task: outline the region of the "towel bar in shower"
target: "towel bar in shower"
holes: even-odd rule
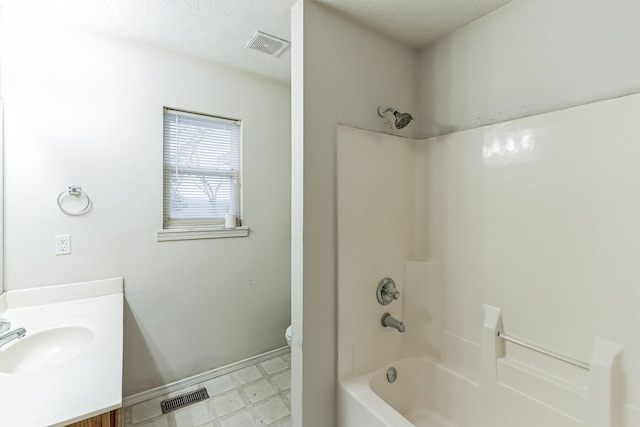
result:
[[[547,349],[512,336],[506,334],[502,332],[498,331],[497,336],[505,340],[521,346],[522,346],[551,357],[579,367],[587,370],[591,369],[588,363],[561,354]]]

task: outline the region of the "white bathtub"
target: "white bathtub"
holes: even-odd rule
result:
[[[623,421],[622,405],[619,398],[624,380],[621,373],[614,371],[614,364],[625,347],[620,344],[599,338],[594,339],[591,359],[586,366],[556,356],[545,350],[530,349],[530,344],[524,345],[507,341],[496,333],[502,329],[503,322],[500,309],[485,304],[485,319],[483,323],[482,345],[477,345],[448,333],[444,354],[448,356],[448,364],[429,358],[400,358],[361,375],[339,381],[339,427],[554,427],[606,427],[639,425]],[[384,334],[370,343],[365,341],[354,359],[363,367],[380,357],[393,358],[393,353],[386,351],[391,343],[385,341],[386,337],[397,338],[398,334]],[[397,369],[397,379],[394,383],[387,382],[387,371],[391,366]],[[402,335],[403,340],[412,336],[408,333]],[[396,342],[398,350],[403,342]]]
[[[464,377],[434,360],[423,358],[405,358],[388,364],[376,370],[340,384],[339,394],[340,426],[346,427],[465,427],[474,425],[473,418],[478,400],[478,385],[470,379]],[[397,380],[391,384],[387,380],[387,370],[393,366],[397,372]]]

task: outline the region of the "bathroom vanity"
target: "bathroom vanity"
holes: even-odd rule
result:
[[[122,401],[123,299],[123,279],[118,278],[58,286],[11,291],[0,296],[0,317],[11,322],[11,330],[27,329],[23,338],[14,339],[0,347],[0,424],[4,427],[32,427],[53,426],[94,427],[119,426]]]
[[[121,416],[121,412],[119,408],[115,410],[80,421],[74,423],[67,426],[68,427],[119,427],[122,425]]]

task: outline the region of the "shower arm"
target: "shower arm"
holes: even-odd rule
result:
[[[394,108],[387,108],[384,110],[381,109],[384,107],[379,107],[378,109],[378,113],[380,117],[384,117],[384,114],[388,112],[391,112],[395,114],[398,111]]]

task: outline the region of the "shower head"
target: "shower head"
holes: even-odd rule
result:
[[[398,113],[397,111],[393,113],[396,118],[395,123],[395,125],[397,129],[401,129],[408,125],[413,119],[413,117],[408,113]]]
[[[398,129],[402,129],[410,123],[413,118],[410,113],[401,113],[397,111],[397,110],[393,108],[389,108],[383,109],[383,107],[378,107],[378,113],[380,117],[384,117],[384,113],[393,112],[395,118],[395,127]]]

